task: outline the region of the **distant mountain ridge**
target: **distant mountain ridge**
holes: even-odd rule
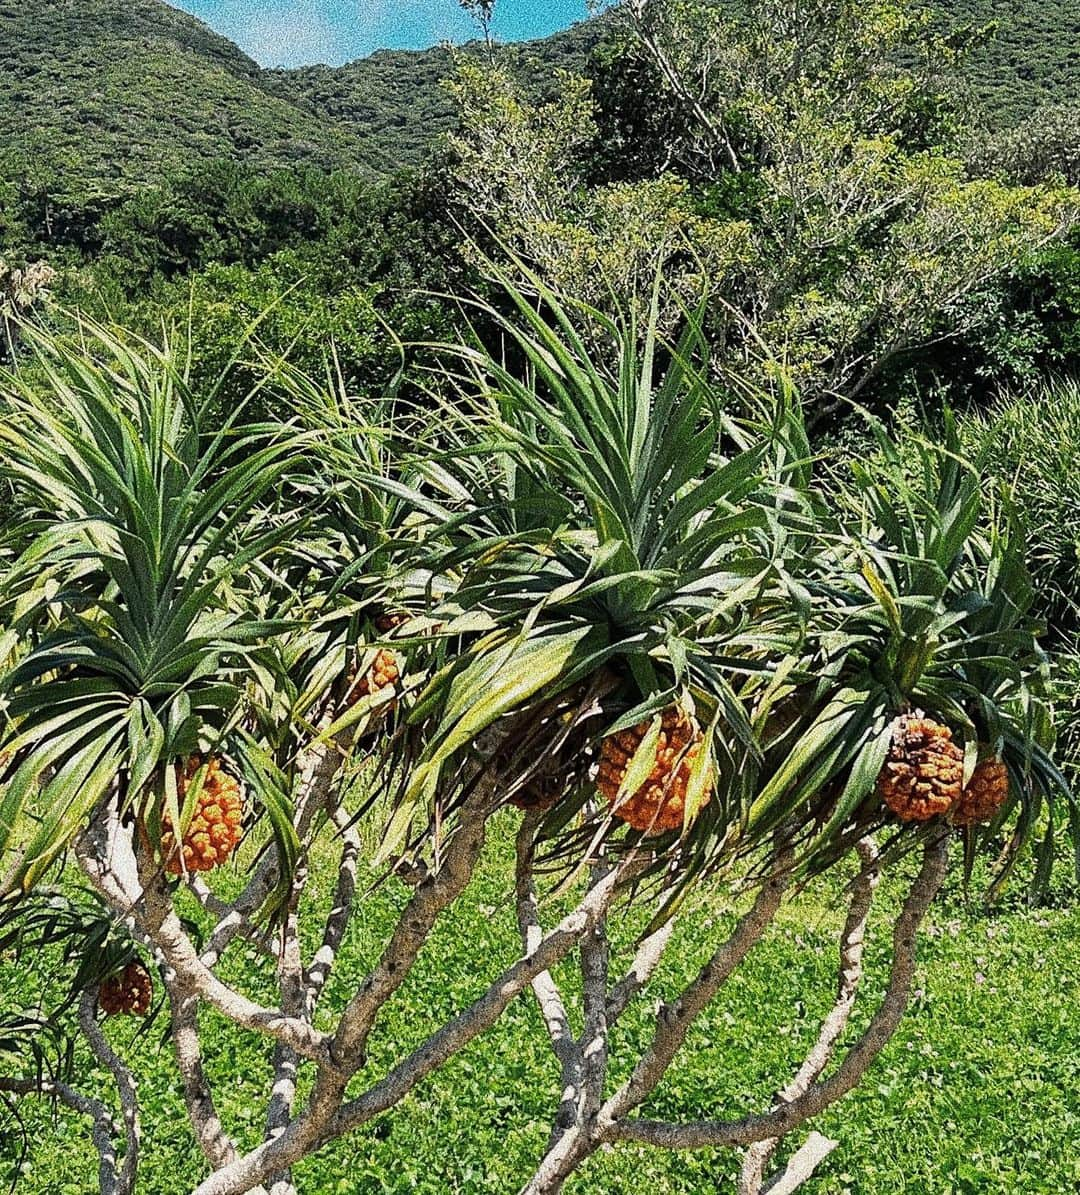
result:
[[[417,51],[381,50],[368,57],[338,67],[316,66],[266,71],[275,92],[313,110],[372,147],[372,157],[380,153],[386,169],[417,164],[434,138],[454,126],[454,105],[442,81],[453,71],[453,52],[443,46]],[[557,69],[583,70],[590,53],[602,36],[602,26],[588,21],[546,38],[499,48],[499,54],[513,59],[522,75],[543,90],[543,82],[553,78]]]
[[[157,180],[164,173],[225,157],[267,167],[302,164],[322,169],[343,168],[376,176],[419,161],[433,138],[453,125],[453,106],[440,81],[451,70],[450,52],[443,47],[419,52],[384,51],[345,66],[266,70],[195,18],[159,0],[0,0],[0,162],[13,151],[35,170],[100,190],[103,202]],[[1014,121],[1039,102],[1080,100],[1080,6],[1073,0],[941,0],[950,20],[975,24],[997,19],[1002,27],[998,42],[977,52],[969,67],[975,91],[1002,122]],[[558,67],[581,68],[599,34],[591,23],[513,50],[529,77],[543,81]]]
[[[230,158],[270,167],[302,164],[380,174],[417,162],[433,137],[452,124],[452,104],[440,81],[450,70],[450,54],[444,47],[420,52],[386,51],[340,68],[314,67],[291,71],[262,69],[240,49],[195,18],[158,0],[0,0],[0,155],[12,150],[85,182],[93,179],[106,193],[127,191],[202,160]],[[549,63],[580,66],[594,34],[572,31],[536,44]]]

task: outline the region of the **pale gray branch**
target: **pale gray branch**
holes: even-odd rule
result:
[[[581,1121],[550,1148],[530,1180],[522,1190],[522,1195],[550,1195],[561,1190],[566,1179],[602,1142],[602,1134],[610,1126],[622,1123],[622,1118],[651,1094],[666,1072],[696,1018],[762,935],[775,916],[791,878],[787,866],[791,853],[784,850],[778,871],[762,884],[751,908],[738,922],[732,934],[676,1000],[661,1007],[652,1042],[629,1078],[602,1106],[590,1121]]]
[[[489,784],[480,784],[462,807],[459,824],[452,834],[439,869],[417,886],[380,959],[348,1004],[341,1018],[330,1048],[331,1061],[336,1070],[351,1073],[361,1058],[377,1013],[405,980],[438,917],[465,890],[484,845],[486,824],[492,797]]]
[[[785,850],[778,864],[778,870],[761,885],[751,908],[738,922],[731,936],[713,955],[698,975],[675,1001],[664,1005],[660,1010],[652,1043],[629,1078],[604,1106],[599,1117],[605,1121],[618,1121],[641,1103],[655,1088],[672,1062],[692,1024],[761,937],[775,916],[791,880],[789,866],[790,853]]]
[[[310,1014],[317,1005],[335,962],[351,918],[355,897],[360,841],[355,828],[341,811],[336,811],[334,818],[342,843],[337,882],[331,908],[326,921],[321,944],[313,959],[306,976],[308,1006]]]
[[[282,1011],[290,1017],[310,1020],[301,950],[298,912],[308,873],[305,863],[295,868],[287,909],[281,926],[278,950],[278,977]],[[296,1092],[298,1056],[289,1045],[279,1041],[275,1043],[272,1063],[273,1083],[267,1114],[266,1139],[271,1139],[283,1132],[292,1117]],[[291,1187],[291,1177],[287,1171],[271,1176],[271,1190],[277,1195],[284,1195]]]
[[[141,1135],[140,1116],[136,1082],[130,1070],[112,1048],[96,1018],[96,992],[87,988],[80,1000],[78,1018],[80,1028],[98,1062],[109,1070],[115,1081],[121,1106],[126,1145],[123,1165],[117,1177],[117,1195],[134,1195],[139,1159],[139,1150]]]
[[[198,1030],[198,999],[192,995],[184,995],[174,986],[167,983],[166,988],[170,1004],[170,1034],[181,1080],[182,1093],[192,1130],[200,1150],[213,1169],[217,1170],[235,1161],[238,1155],[234,1144],[223,1128],[203,1066]]]
[[[92,1140],[99,1157],[98,1183],[100,1195],[122,1195],[113,1134],[119,1130],[108,1107],[104,1102],[85,1095],[66,1083],[43,1076],[39,1079],[0,1077],[0,1091],[23,1097],[33,1095],[56,1099],[73,1111],[92,1120]]]
[[[554,1127],[555,1135],[574,1124],[578,1114],[578,1104],[583,1086],[583,1060],[580,1048],[574,1038],[562,996],[549,971],[544,971],[533,978],[531,986],[544,1020],[553,1052],[560,1066],[562,1090]],[[516,840],[516,863],[515,882],[518,922],[525,956],[536,950],[543,937],[533,879],[534,847],[535,830],[543,814],[537,810],[530,810],[524,815]]]
[[[856,848],[860,861],[860,870],[853,883],[847,916],[841,936],[836,1001],[823,1021],[818,1037],[795,1076],[777,1097],[777,1103],[790,1102],[804,1094],[823,1072],[833,1055],[836,1045],[847,1026],[854,1008],[862,976],[865,934],[874,892],[880,879],[877,847],[871,837],[859,841]],[[739,1195],[761,1195],[772,1186],[765,1181],[765,1172],[779,1142],[777,1137],[753,1143],[749,1148],[741,1170],[738,1189]],[[789,1164],[784,1173],[796,1174]]]
[[[608,1029],[607,1016],[609,959],[610,955],[606,917],[600,917],[581,938],[580,955],[584,1017],[584,1026],[579,1046],[584,1063],[584,1099],[580,1115],[588,1120],[597,1112],[602,1102],[608,1066]],[[611,868],[602,859],[591,867],[590,887],[603,883]]]
[[[661,961],[674,929],[675,921],[670,919],[641,941],[628,971],[612,988],[608,996],[607,1019],[609,1026],[614,1025],[622,1015],[631,1002],[650,980]]]
[[[302,1020],[285,1016],[279,1010],[264,1008],[226,985],[202,962],[173,907],[162,873],[145,851],[139,864],[130,828],[122,826],[114,810],[95,820],[76,842],[76,853],[84,872],[113,909],[143,941],[149,942],[166,966],[165,984],[176,982],[182,995],[196,994],[239,1026],[264,1033],[291,1046],[302,1056],[316,1061],[328,1057],[330,1039]]]
[[[817,1168],[837,1147],[839,1143],[816,1132],[811,1132],[806,1141],[781,1170],[774,1175],[762,1189],[762,1195],[791,1195],[813,1175]]]
[[[509,968],[470,1007],[440,1029],[368,1091],[334,1110],[314,1096],[307,1110],[273,1141],[264,1143],[236,1163],[205,1180],[193,1195],[240,1195],[269,1174],[288,1166],[317,1146],[342,1135],[399,1103],[416,1085],[497,1021],[509,1003],[541,973],[549,970],[572,950],[596,918],[605,914],[618,887],[636,861],[631,857],[587,895],[579,906],[546,935],[535,950]]]
[[[943,881],[947,868],[948,836],[945,830],[927,841],[922,866],[895,924],[893,938],[893,959],[885,996],[870,1024],[829,1079],[816,1083],[793,1101],[782,1104],[766,1114],[748,1116],[736,1121],[705,1121],[681,1125],[647,1120],[610,1121],[600,1127],[600,1136],[606,1141],[635,1141],[665,1148],[699,1148],[709,1146],[744,1146],[773,1137],[781,1137],[819,1113],[853,1089],[896,1030],[906,1010],[915,969],[917,931]]]

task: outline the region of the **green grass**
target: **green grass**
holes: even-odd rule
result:
[[[1080,911],[1055,910],[987,914],[954,896],[936,907],[924,944],[916,1000],[903,1028],[858,1090],[814,1125],[842,1143],[807,1190],[822,1195],[861,1193],[1060,1192],[1080,1185],[1080,1160],[1072,1144],[1080,1119],[1073,1094],[1080,1080]],[[297,1174],[301,1192],[379,1192],[470,1193],[515,1191],[542,1148],[557,1095],[557,1077],[531,997],[513,1003],[498,1026],[417,1091],[401,1108],[303,1163]],[[699,1024],[647,1113],[673,1117],[734,1115],[764,1107],[817,1031],[817,1020],[831,998],[839,907],[830,899],[835,880],[786,907],[778,926]],[[445,919],[401,992],[380,1018],[366,1075],[372,1077],[479,993],[495,959],[510,960],[515,948],[507,860],[511,813],[497,826],[487,860],[454,915]],[[161,1020],[139,1038],[131,1021],[111,1022],[109,1034],[138,1065],[145,1131],[140,1190],[171,1195],[190,1191],[205,1170],[190,1140]],[[661,1195],[732,1190],[738,1159],[732,1151],[665,1154],[627,1146],[596,1156],[568,1189],[580,1195],[651,1189]],[[258,1141],[270,1062],[266,1044],[204,1013],[206,1063],[226,1126],[247,1147]],[[27,1195],[72,1195],[93,1190],[96,1165],[80,1119],[25,1100],[21,1109],[32,1146],[16,1188]],[[377,951],[406,892],[387,885],[363,903],[325,1002],[339,1006]],[[653,984],[657,994],[692,972],[731,920],[719,892],[712,892],[687,916],[673,961]],[[901,886],[888,882],[868,950],[868,996],[876,995],[888,951],[886,913],[895,907]],[[647,1021],[628,1017],[614,1046],[612,1082],[622,1078],[646,1036]],[[229,975],[245,972],[248,990],[269,995],[267,966],[253,957],[234,959]],[[6,1004],[37,985],[36,973],[14,973],[9,962],[0,965]],[[641,919],[624,911],[615,921],[623,955]],[[324,903],[333,875],[328,867],[315,887],[315,901]],[[84,1074],[83,1084],[107,1091],[104,1076]]]

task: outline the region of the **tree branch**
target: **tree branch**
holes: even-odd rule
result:
[[[330,1046],[330,1060],[337,1070],[350,1073],[360,1061],[377,1013],[406,978],[440,914],[463,892],[469,881],[484,844],[486,824],[492,797],[489,784],[481,783],[463,805],[459,824],[453,833],[438,871],[430,875],[419,884],[397,924],[383,955],[346,1007]]]
[[[534,1174],[522,1191],[522,1195],[548,1195],[560,1191],[566,1179],[601,1143],[608,1126],[617,1124],[653,1091],[665,1074],[693,1022],[761,936],[774,917],[791,879],[786,865],[791,851],[784,851],[779,869],[761,885],[751,909],[739,920],[732,935],[716,952],[694,980],[675,1002],[661,1006],[652,1043],[626,1082],[601,1107],[590,1121],[582,1121],[550,1148]]]
[[[182,995],[196,994],[239,1026],[264,1033],[291,1046],[299,1055],[317,1061],[328,1058],[330,1038],[299,1018],[284,1016],[279,1010],[264,1008],[224,984],[201,960],[173,908],[163,873],[145,852],[140,864],[130,830],[120,824],[115,808],[96,818],[76,842],[76,853],[83,870],[110,907],[146,941],[150,942],[168,969],[164,976],[166,986],[176,982]]]
[[[820,1076],[831,1059],[836,1045],[847,1026],[854,1008],[862,976],[865,934],[874,892],[880,880],[877,846],[871,837],[859,841],[856,848],[861,862],[860,870],[854,882],[847,916],[840,940],[840,956],[836,1001],[822,1024],[818,1037],[795,1077],[778,1095],[777,1103],[788,1103],[803,1095]],[[760,1195],[771,1187],[765,1183],[765,1171],[779,1143],[779,1138],[770,1138],[751,1145],[744,1160],[739,1180],[738,1195]],[[818,1161],[822,1160],[836,1146],[834,1141]],[[820,1149],[826,1139],[820,1138],[817,1144]],[[811,1158],[809,1153],[802,1159],[804,1164]],[[790,1163],[788,1170],[794,1176]]]
[[[532,978],[531,986],[545,1023],[552,1049],[561,1070],[562,1092],[553,1130],[553,1138],[575,1122],[583,1083],[583,1061],[581,1051],[573,1035],[565,1005],[559,989],[547,970]],[[535,848],[535,832],[543,814],[538,810],[529,810],[524,815],[516,840],[516,861],[515,882],[518,922],[526,957],[535,950],[543,938],[533,880],[533,867]]]
[[[604,1106],[599,1115],[603,1122],[618,1121],[639,1104],[653,1091],[669,1067],[694,1021],[764,933],[776,914],[791,880],[788,864],[790,852],[785,851],[776,872],[762,884],[751,908],[738,922],[732,935],[715,953],[696,978],[673,1003],[665,1004],[660,1010],[652,1043],[630,1077]]]
[[[671,919],[641,941],[628,972],[612,988],[608,996],[607,1019],[609,1027],[616,1023],[630,1003],[649,981],[659,965],[674,929],[675,921]]]
[[[947,869],[948,833],[944,829],[927,841],[922,866],[896,922],[893,937],[893,960],[884,999],[865,1031],[830,1078],[812,1085],[803,1095],[762,1115],[748,1116],[736,1121],[706,1121],[680,1125],[646,1120],[608,1121],[599,1127],[603,1141],[632,1141],[668,1148],[699,1148],[709,1146],[744,1146],[773,1137],[782,1137],[832,1104],[853,1089],[896,1030],[907,1007],[915,968],[917,931],[944,878]]]
[[[248,1155],[203,1182],[193,1195],[240,1195],[269,1174],[286,1167],[315,1148],[346,1133],[399,1103],[415,1086],[497,1021],[511,1001],[542,973],[549,970],[572,950],[597,917],[604,916],[618,887],[637,862],[632,855],[582,899],[582,903],[545,936],[535,950],[508,968],[471,1006],[439,1030],[367,1092],[334,1110],[314,1096],[305,1113],[290,1125],[281,1136],[256,1148]]]
[[[117,1177],[117,1195],[133,1195],[135,1189],[141,1132],[137,1085],[131,1072],[109,1044],[96,1018],[96,991],[87,988],[80,999],[78,1018],[80,1028],[98,1062],[111,1072],[115,1081],[121,1105],[126,1147],[123,1165]]]
[[[217,1170],[235,1161],[238,1155],[234,1143],[224,1131],[203,1066],[198,1030],[198,999],[193,995],[185,995],[166,982],[170,1008],[170,1034],[180,1076],[184,1102],[197,1144],[212,1168]]]
[[[42,1076],[34,1079],[0,1077],[0,1091],[20,1096],[37,1095],[58,1100],[73,1111],[93,1120],[92,1140],[99,1157],[99,1195],[122,1195],[113,1136],[118,1128],[107,1105],[98,1099],[87,1096],[65,1083]]]
[[[330,974],[351,918],[355,896],[360,840],[355,828],[343,812],[339,811],[333,816],[342,841],[342,848],[338,870],[338,878],[332,903],[325,925],[321,944],[313,959],[305,977],[309,1015],[313,1013]]]

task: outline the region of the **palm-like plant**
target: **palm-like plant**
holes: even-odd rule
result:
[[[981,758],[1002,757],[1011,776],[1010,795],[990,825],[966,830],[969,848],[994,837],[1018,809],[1017,826],[1000,858],[996,891],[1038,825],[1053,827],[1056,797],[1068,797],[1068,786],[1048,756],[1052,735],[1047,698],[1048,666],[1037,640],[1039,625],[1030,613],[1032,591],[1023,556],[1023,539],[1007,500],[986,497],[978,463],[964,459],[952,418],[947,413],[941,442],[915,440],[906,456],[875,423],[879,455],[870,463],[853,462],[851,481],[835,480],[836,512],[822,530],[826,546],[811,584],[815,613],[801,668],[815,679],[801,683],[794,673],[782,694],[795,714],[764,724],[768,779],[750,809],[749,829],[760,833],[797,814],[803,826],[805,868],[823,867],[845,852],[860,835],[890,820],[877,791],[877,779],[888,756],[896,718],[919,709],[949,728],[964,747],[966,779]]]
[[[653,728],[632,777],[655,744],[662,710],[678,705],[708,734],[696,757],[683,828],[688,833],[700,814],[714,844],[736,821],[757,769],[758,750],[742,688],[770,668],[773,657],[796,651],[801,634],[799,604],[782,599],[797,589],[783,546],[805,517],[798,408],[789,402],[764,426],[731,418],[710,381],[699,317],[690,313],[678,344],[662,345],[656,331],[657,299],[647,328],[630,327],[595,310],[571,310],[535,279],[538,303],[506,283],[514,314],[506,318],[488,310],[522,369],[491,358],[480,348],[463,348],[447,374],[455,384],[453,411],[469,410],[476,432],[445,446],[442,468],[459,479],[454,514],[435,541],[427,569],[454,586],[436,613],[449,629],[471,628],[417,703],[412,723],[428,726],[426,751],[412,777],[395,829],[403,834],[417,810],[490,727],[499,723],[501,786],[508,795],[539,771],[563,766],[573,717],[550,718],[551,707],[576,692],[584,707],[603,697],[593,729],[614,733],[651,719]],[[552,821],[563,825],[589,795],[589,760],[580,735],[561,781],[570,791]],[[609,347],[607,363],[598,363],[575,328],[584,319]],[[704,810],[711,789],[723,795]]]
[[[0,806],[0,847],[9,861],[2,880],[5,891],[31,887],[110,790],[145,821],[151,840],[159,842],[162,816],[183,828],[190,814],[193,786],[182,810],[172,766],[199,751],[221,752],[243,716],[250,665],[275,629],[273,623],[251,616],[239,597],[245,573],[288,534],[288,524],[253,517],[296,451],[296,436],[278,429],[220,427],[207,434],[201,426],[202,408],[188,388],[182,362],[172,350],[121,338],[102,327],[83,323],[80,343],[53,341],[28,332],[35,351],[32,367],[2,379],[9,412],[0,427],[4,453],[2,472],[14,495],[15,513],[5,537],[12,556],[0,593],[11,663],[2,678],[4,783]]]
[[[188,1114],[211,1171],[199,1195],[224,1195],[288,1181],[288,1169],[321,1144],[383,1114],[493,1023],[531,985],[560,1069],[561,1102],[547,1151],[525,1191],[552,1194],[596,1148],[617,1143],[749,1146],[741,1188],[759,1195],[777,1142],[852,1088],[899,1022],[913,982],[915,932],[946,872],[951,810],[915,827],[889,813],[880,783],[899,715],[920,708],[958,738],[967,777],[983,754],[1006,761],[1012,795],[985,830],[966,829],[968,849],[1011,826],[1002,875],[1034,832],[1059,823],[1061,780],[1046,754],[1045,667],[1026,608],[1031,594],[1007,503],[989,500],[952,434],[903,456],[880,430],[880,458],[815,489],[813,457],[792,395],[725,395],[711,380],[696,315],[673,345],[646,328],[570,307],[538,283],[531,298],[509,287],[500,360],[473,344],[453,350],[432,388],[432,410],[363,403],[274,365],[308,432],[252,426],[200,434],[201,412],[172,356],[91,328],[78,349],[37,339],[36,375],[5,377],[12,409],[2,429],[16,514],[3,545],[12,561],[0,593],[6,623],[0,826],[9,891],[30,887],[76,835],[76,861],[109,913],[12,901],[2,941],[59,945],[79,990],[79,1033],[116,1079],[128,1146],[119,1168],[106,1107],[38,1073],[0,1082],[0,1092],[55,1093],[94,1118],[106,1190],[133,1191],[139,1140],[136,1088],[96,1016],[123,1007],[94,985],[134,951],[159,966]],[[636,1114],[662,1081],[695,1020],[765,932],[795,881],[853,855],[858,860],[842,939],[838,997],[807,1060],[769,1112],[732,1121],[657,1123]],[[510,800],[524,807],[515,838],[514,894],[522,950],[474,1000],[366,1087],[370,1041],[441,916],[450,913],[482,860],[489,821]],[[196,752],[223,755],[242,767],[277,836],[235,897],[189,873],[173,885],[159,835],[183,827],[200,795],[177,787],[178,766]],[[608,1054],[632,1040],[615,1027],[635,1000],[646,1010],[684,898],[707,870],[754,894],[702,969],[653,1017],[651,1038],[613,1083]],[[264,1139],[245,1153],[224,1132],[198,1052],[198,1005],[275,1043]],[[380,853],[410,890],[384,949],[331,1017],[319,1006],[363,889],[358,821],[383,791],[393,812]],[[895,854],[920,845],[924,858],[896,920],[893,958],[881,1005],[831,1074],[857,994],[867,919],[880,870]],[[218,963],[240,936],[272,955],[279,995],[266,1006],[223,979]],[[409,674],[391,696],[350,703],[348,680],[374,650],[407,653]],[[335,850],[333,897],[309,956],[307,876]],[[340,782],[351,743],[378,746],[385,768],[368,794]],[[639,942],[609,931],[616,900],[647,899],[652,918]],[[557,977],[572,953],[580,960],[580,1017],[572,1016]],[[180,912],[195,898],[213,927],[198,944]],[[411,617],[390,640],[378,617],[403,610]],[[398,710],[380,738],[367,733],[393,701]],[[656,807],[651,820],[626,812],[644,794]],[[274,933],[256,918],[276,891]],[[565,900],[570,910],[546,930],[541,920]],[[298,1101],[300,1068],[310,1071],[309,1099]],[[658,819],[673,798],[680,816]]]

